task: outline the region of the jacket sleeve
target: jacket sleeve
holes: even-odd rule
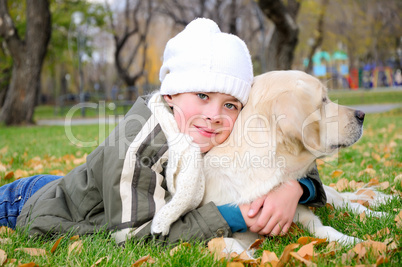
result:
[[[314,168],[305,176],[308,178],[313,182],[315,189],[316,193],[316,197],[310,201],[306,203],[302,203],[305,205],[315,207],[321,207],[326,205],[327,200],[324,188],[318,172],[317,166],[315,164]]]
[[[136,239],[154,240],[162,242],[175,243],[181,241],[204,241],[216,237],[230,237],[232,233],[229,226],[222,216],[215,204],[211,202],[210,203],[191,211],[181,217],[175,222],[172,224],[168,235],[164,236],[160,235],[151,235],[150,231],[152,221],[149,222],[137,230],[132,237]]]

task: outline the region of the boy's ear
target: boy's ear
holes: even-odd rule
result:
[[[173,100],[171,95],[163,95],[164,100],[167,102],[170,107],[173,107],[173,103],[172,100]]]

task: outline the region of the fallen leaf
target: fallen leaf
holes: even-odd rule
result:
[[[79,240],[79,235],[75,235],[73,236],[68,240],[72,241],[76,241]]]
[[[63,235],[62,237],[61,237],[57,240],[53,246],[50,251],[51,253],[55,253],[54,252],[57,248],[60,242],[64,237]]]
[[[261,259],[261,265],[265,267],[268,262],[272,267],[274,267],[278,264],[279,260],[276,254],[275,253],[270,251],[264,250]]]
[[[315,256],[314,251],[314,244],[318,243],[315,241],[313,241],[301,247],[297,252],[297,254],[301,256],[303,258],[309,260],[314,256]]]
[[[36,248],[18,248],[13,251],[22,251],[32,256],[44,256],[46,255],[46,251],[44,249]]]
[[[17,169],[14,173],[14,178],[16,179],[25,178],[23,177],[28,177],[29,175],[29,173],[25,170]]]
[[[36,263],[32,262],[28,263],[18,265],[18,267],[34,267],[38,266]]]
[[[0,236],[8,236],[15,233],[15,231],[8,227],[4,226],[0,226]]]
[[[68,255],[72,254],[72,253],[76,254],[80,254],[81,253],[83,248],[83,244],[82,240],[79,240],[69,245],[68,250]]]
[[[365,222],[366,220],[366,214],[364,210],[361,214],[360,212],[359,218],[360,222]]]
[[[302,257],[297,253],[293,251],[292,252],[291,250],[290,255],[293,257],[303,263],[307,266],[309,267],[310,266],[316,266],[318,265],[314,263],[306,259],[305,259]]]
[[[396,226],[401,229],[402,229],[402,209],[397,216],[396,214],[396,216],[394,220],[396,222]]]
[[[262,239],[257,239],[250,245],[249,249],[259,249],[261,244],[265,241]]]
[[[382,161],[381,160],[381,156],[380,155],[373,152],[372,151],[371,156],[378,162]]]
[[[336,184],[336,186],[337,190],[341,192],[348,188],[349,181],[345,178],[343,178],[339,180]]]
[[[280,258],[277,266],[280,267],[284,266],[290,259],[290,252],[299,247],[299,244],[294,243],[286,246]]]
[[[376,194],[373,190],[365,188],[363,188],[359,190],[356,193],[356,195],[360,195],[362,194],[367,196],[371,198],[371,199],[375,199],[373,198],[377,195]]]
[[[312,242],[313,241],[315,241],[317,245],[318,244],[319,244],[327,242],[327,239],[322,239],[306,236],[302,237],[300,237],[297,242],[298,244],[305,245]]]
[[[170,255],[172,256],[178,251],[186,247],[191,247],[191,245],[189,243],[185,242],[182,243],[170,250]]]
[[[0,162],[0,172],[6,172],[7,171],[7,167]]]
[[[4,177],[5,180],[10,179],[14,177],[14,173],[15,172],[11,171],[7,173]]]
[[[0,266],[4,266],[3,265],[7,259],[7,255],[5,251],[1,249],[0,250]]]
[[[341,170],[334,170],[331,174],[331,178],[337,178],[343,174],[344,172]]]
[[[154,261],[150,256],[151,255],[147,255],[145,256],[144,256],[139,259],[130,266],[135,267],[141,266],[144,263],[155,263],[155,259]]]
[[[353,250],[357,255],[358,259],[359,259],[363,258],[366,254],[367,253],[366,246],[362,243],[358,243],[353,249]]]
[[[226,247],[226,244],[223,237],[219,237],[221,238],[214,238],[208,242],[208,249],[214,256],[215,260],[218,260],[222,258],[223,257],[225,257],[223,251]]]
[[[388,258],[385,258],[387,257],[381,255],[381,256],[378,257],[376,263],[375,267],[376,266],[378,266],[384,263],[388,263]]]
[[[229,262],[227,265],[227,267],[244,267],[244,264],[240,262]]]
[[[102,262],[106,261],[106,264],[109,260],[109,256],[104,256],[106,257],[103,257],[99,259],[92,265],[91,266],[91,267],[95,267],[102,263]]]

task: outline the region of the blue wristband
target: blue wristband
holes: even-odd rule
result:
[[[305,204],[315,199],[316,195],[316,191],[315,186],[311,179],[309,178],[302,178],[297,181],[301,184],[301,185],[303,189],[303,194],[299,201],[300,204]]]
[[[247,226],[242,215],[239,207],[234,205],[228,204],[226,204],[221,206],[217,206],[218,209],[221,214],[228,224],[231,229],[232,233],[239,232],[244,232],[247,230]]]

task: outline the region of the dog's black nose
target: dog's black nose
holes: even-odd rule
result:
[[[355,116],[360,123],[363,123],[365,115],[365,114],[364,112],[360,110],[356,110],[355,112]]]

